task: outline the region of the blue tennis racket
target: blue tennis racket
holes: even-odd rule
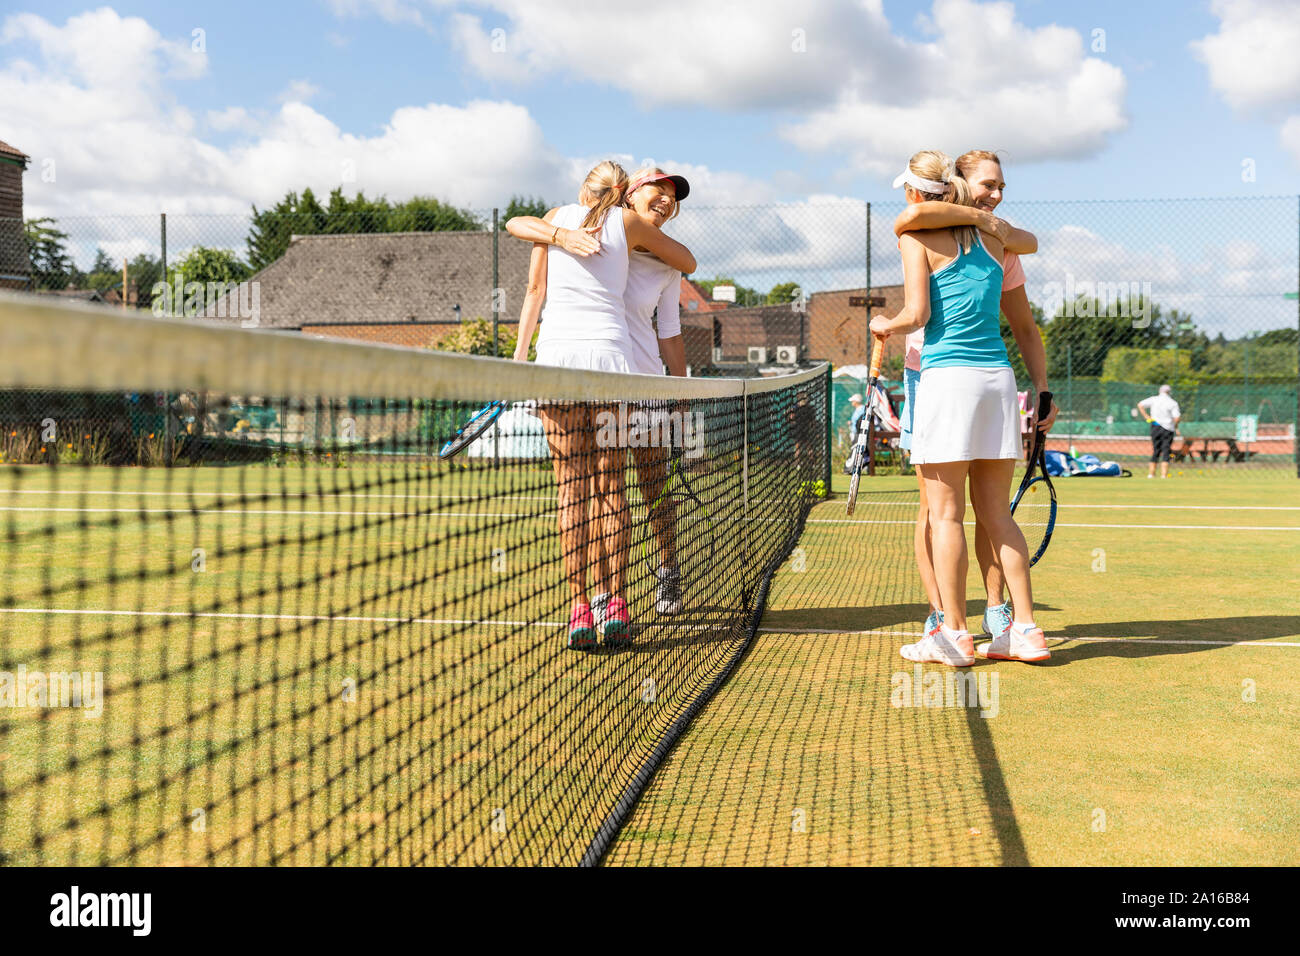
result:
[[[1050,414],[1052,393],[1043,391],[1040,395],[1033,443],[1024,478],[1011,504],[1011,512],[1021,529],[1027,543],[1031,567],[1043,556],[1051,540],[1057,514],[1057,499],[1055,489],[1047,472],[1045,460],[1045,434],[1036,426]]]
[[[439,458],[444,460],[454,456],[480,436],[494,424],[507,407],[507,403],[503,399],[488,403],[474,413],[471,417],[442,448],[439,453]]]

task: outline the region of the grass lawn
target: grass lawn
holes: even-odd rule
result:
[[[934,664],[917,671],[898,656],[898,645],[916,639],[927,607],[909,560],[915,479],[890,477],[867,480],[854,517],[846,519],[842,497],[817,506],[797,551],[777,576],[762,631],[729,681],[690,728],[659,772],[606,860],[610,863],[820,864],[1293,865],[1300,863],[1300,768],[1293,755],[1300,724],[1300,484],[1294,477],[1224,470],[1160,479],[1065,479],[1057,481],[1061,509],[1051,549],[1033,571],[1038,620],[1052,639],[1053,659],[1041,665],[981,661],[969,671],[984,682],[984,700],[896,693],[904,686],[930,687],[952,673]],[[977,616],[985,604],[977,571],[972,566],[968,608]]]

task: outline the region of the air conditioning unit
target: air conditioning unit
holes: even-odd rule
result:
[[[798,365],[798,348],[794,346],[785,345],[776,347],[776,363],[780,365]]]
[[[747,360],[750,365],[763,365],[767,363],[767,349],[764,347],[750,346],[747,350]]]
[[[723,349],[720,347],[714,347],[712,350],[712,360],[714,364],[720,364],[724,361],[723,356]]]

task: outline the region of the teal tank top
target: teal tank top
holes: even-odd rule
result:
[[[969,252],[958,251],[957,258],[930,276],[930,316],[925,328],[925,340],[921,358],[921,368],[962,366],[969,367],[1010,367],[1009,358],[1000,334],[999,318],[1003,273],[1001,264],[995,261],[977,237]]]

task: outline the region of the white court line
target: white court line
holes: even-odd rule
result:
[[[1251,647],[1300,647],[1300,642],[1187,640],[1128,637],[1048,637],[1049,641],[1059,643],[1078,642],[1102,642],[1174,645],[1246,646]],[[848,635],[861,635],[895,637],[923,637],[923,632],[877,630],[794,628],[759,628],[760,633]]]
[[[174,618],[233,619],[290,621],[315,621],[337,623],[378,623],[452,625],[488,625],[495,624],[519,627],[565,627],[565,622],[521,621],[490,619],[452,619],[350,616],[237,612],[146,611],[138,610],[88,609],[0,608],[0,613],[40,615],[105,616]]]
[[[326,517],[353,516],[361,518],[385,517],[390,518],[408,517],[413,518],[471,517],[497,518],[518,517],[522,518],[547,517],[554,515],[554,509],[535,512],[441,512],[437,511],[417,512],[380,512],[351,510],[341,511],[311,510],[197,508],[64,508],[0,506],[0,512],[57,513],[170,514],[238,515],[253,516],[271,515],[280,516],[319,516]]]
[[[1300,526],[1216,526],[1173,524],[1098,524],[1066,523],[1058,521],[1054,528],[1077,528],[1100,529],[1108,528],[1123,529],[1194,530],[1252,531],[1281,531],[1300,532]],[[907,525],[915,525],[915,521],[907,520],[809,519],[806,523],[813,524]],[[970,527],[976,523],[972,520],[968,520],[963,523]]]
[[[1300,511],[1300,506],[1233,506],[1211,505],[1165,505],[1140,503],[1128,504],[1087,504],[1068,502],[1061,502],[1057,504],[1061,510],[1070,509],[1097,509],[1142,510],[1158,509],[1163,510],[1214,510],[1237,511]],[[917,508],[917,501],[887,502],[878,502],[864,501],[860,498],[860,502],[870,507],[902,507]]]

